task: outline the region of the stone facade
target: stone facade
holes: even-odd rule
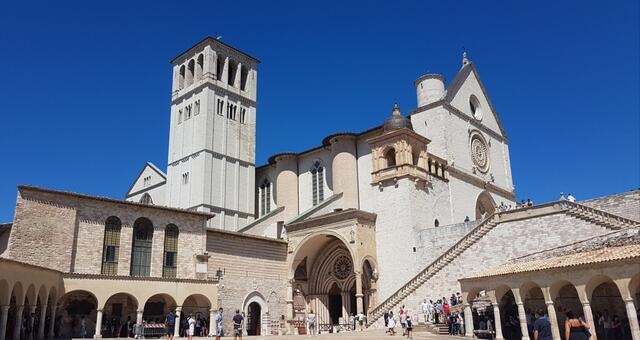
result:
[[[286,313],[285,294],[287,283],[287,242],[283,241],[228,232],[209,230],[207,234],[207,250],[210,257],[208,263],[209,276],[216,276],[218,270],[223,270],[223,276],[219,286],[219,296],[218,305],[225,309],[224,314],[225,326],[229,333],[232,328],[232,319],[235,309],[239,309],[248,315],[248,304],[255,301],[260,304],[262,311],[267,317],[263,317],[261,334],[268,334],[272,331],[266,321],[273,320],[280,320]]]

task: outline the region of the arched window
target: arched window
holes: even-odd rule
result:
[[[229,60],[228,67],[228,85],[234,86],[235,83],[238,64],[237,62],[233,60]]]
[[[197,59],[197,61],[195,71],[195,80],[197,81],[202,79],[203,67],[203,56],[204,55],[200,54]]]
[[[179,232],[177,226],[170,224],[165,228],[164,248],[163,277],[168,278],[175,278],[177,274],[177,262],[178,242],[178,238]]]
[[[435,219],[434,224],[435,227],[439,227],[439,223],[438,219]]]
[[[114,216],[110,216],[105,222],[105,228],[103,246],[102,267],[100,272],[104,275],[117,275],[118,260],[121,223],[120,219]]]
[[[320,203],[324,200],[324,195],[323,191],[324,183],[324,169],[320,161],[315,161],[313,166],[311,170],[312,178],[312,188],[313,204],[314,206]]]
[[[225,61],[225,57],[220,54],[219,53],[217,57],[216,68],[216,72],[217,80],[222,80],[224,68]]]
[[[140,200],[140,203],[147,204],[148,204],[152,205],[153,203],[151,196],[147,193],[144,193]]]
[[[270,212],[271,205],[270,207],[271,199],[271,184],[268,179],[265,179],[260,187],[260,208],[261,208],[260,212],[260,216],[264,216]]]
[[[384,157],[386,161],[386,168],[390,167],[394,167],[396,164],[396,156],[395,149],[391,148],[385,152]]]
[[[241,77],[240,81],[241,81],[240,87],[241,85],[241,90],[245,91],[246,89],[248,74],[249,70],[246,66],[242,65],[241,68]]]
[[[180,89],[184,88],[185,74],[185,67],[183,64],[180,68],[179,74],[178,77],[178,88]]]
[[[412,160],[413,165],[418,166],[419,164],[420,154],[420,150],[418,149],[414,149],[412,153]]]
[[[195,67],[195,62],[194,60],[190,60],[188,64],[186,77],[185,84],[186,87],[191,86],[189,85],[193,84]]]
[[[133,240],[130,275],[133,276],[150,276],[151,257],[152,249],[153,227],[152,222],[145,218],[139,218],[134,222],[133,235]]]

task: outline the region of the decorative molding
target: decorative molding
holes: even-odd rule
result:
[[[186,162],[189,158],[193,158],[197,157],[201,153],[206,153],[210,154],[216,158],[230,160],[234,162],[238,162],[241,165],[247,166],[251,166],[255,167],[255,163],[248,162],[237,158],[226,155],[224,155],[214,151],[206,149],[201,149],[174,161],[168,164],[170,166],[174,166],[181,162]]]

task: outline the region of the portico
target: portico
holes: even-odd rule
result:
[[[564,337],[566,314],[569,310],[577,317],[582,316],[590,326],[593,340],[600,335],[597,325],[598,317],[611,318],[615,315],[629,319],[629,327],[623,327],[622,332],[630,335],[633,340],[640,340],[640,333],[636,311],[640,297],[640,244],[630,244],[593,250],[516,262],[494,268],[469,278],[460,279],[464,301],[466,332],[465,336],[473,338],[474,330],[478,330],[480,319],[491,320],[495,328],[496,339],[532,339],[532,325],[527,323],[530,313],[541,310],[547,315],[552,326],[553,340],[559,340]],[[491,309],[480,305],[482,300],[490,301]],[[510,327],[508,320],[517,320],[518,327]]]
[[[375,304],[377,272],[377,263],[375,253],[375,223],[376,215],[355,209],[334,212],[287,225],[287,233],[289,240],[288,260],[290,271],[290,275],[287,300],[288,308],[287,316],[294,325],[303,321],[312,310],[317,315],[319,327],[329,328],[336,325],[348,327],[348,315],[366,314],[370,306]]]

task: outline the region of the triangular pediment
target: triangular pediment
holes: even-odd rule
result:
[[[163,172],[153,164],[148,161],[142,168],[140,172],[136,178],[127,192],[126,197],[133,195],[141,191],[166,183],[166,174]]]
[[[444,102],[446,102],[459,111],[502,136],[507,137],[497,113],[494,108],[486,90],[473,63],[469,63],[462,68],[448,87]]]

